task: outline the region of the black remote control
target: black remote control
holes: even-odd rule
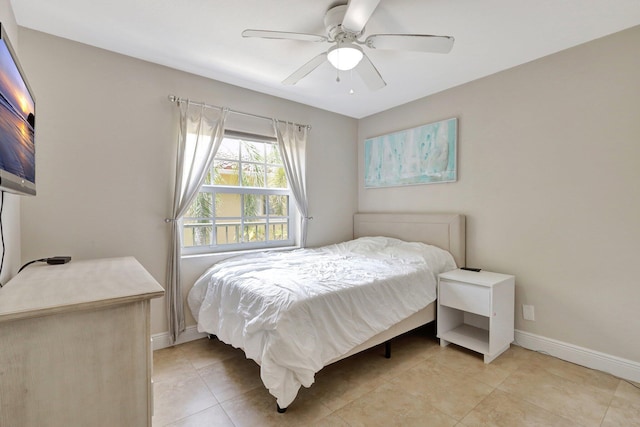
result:
[[[461,270],[463,270],[477,272],[481,271],[481,269],[479,268],[465,267],[461,267]]]

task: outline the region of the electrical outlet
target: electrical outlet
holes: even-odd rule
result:
[[[523,312],[523,316],[524,320],[535,321],[535,317],[534,306],[532,305],[527,305],[523,304],[522,308]]]

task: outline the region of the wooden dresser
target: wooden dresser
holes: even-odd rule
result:
[[[165,291],[135,258],[128,257],[83,261],[75,261],[62,265],[32,264],[0,289],[0,426],[40,427],[75,426],[151,426],[153,403],[151,378],[152,370],[152,350],[150,344],[150,299],[162,296]]]

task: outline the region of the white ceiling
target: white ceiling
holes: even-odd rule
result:
[[[366,26],[364,36],[376,33],[415,33],[454,36],[455,44],[451,53],[445,55],[364,49],[388,84],[379,91],[369,91],[356,74],[342,72],[341,83],[336,83],[336,70],[326,62],[294,86],[285,86],[280,82],[316,55],[327,50],[330,44],[283,40],[270,40],[240,37],[245,28],[325,34],[323,19],[328,8],[347,1],[321,0],[11,0],[18,25],[247,88],[356,118],[361,118],[399,105],[636,25],[640,24],[640,0],[382,0]]]

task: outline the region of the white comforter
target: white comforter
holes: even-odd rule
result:
[[[262,381],[283,409],[294,400],[301,385],[308,387],[314,382],[314,374],[330,361],[430,304],[436,297],[436,278],[438,274],[456,268],[452,255],[436,247],[381,237],[366,237],[347,242],[315,249],[302,249],[289,252],[269,252],[231,258],[215,265],[199,278],[189,294],[188,304],[198,324],[198,331],[215,334],[222,341],[244,350],[247,357],[260,364]]]

